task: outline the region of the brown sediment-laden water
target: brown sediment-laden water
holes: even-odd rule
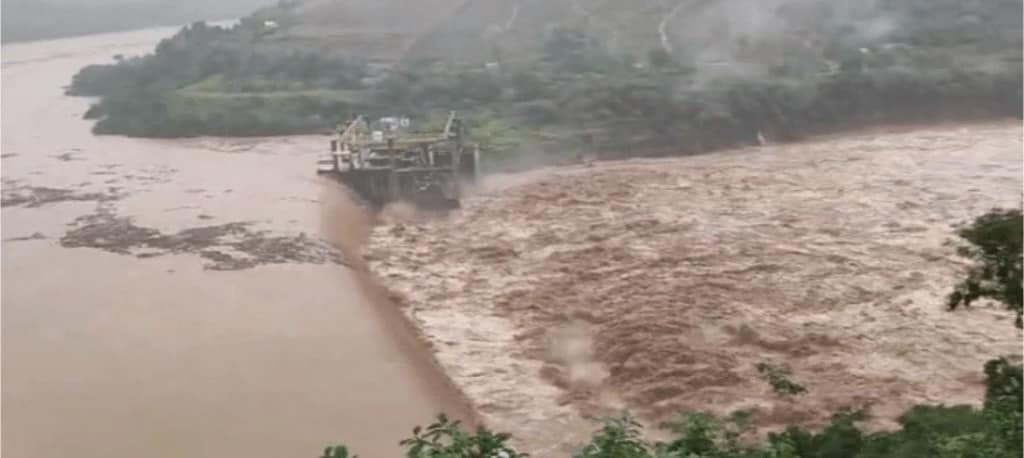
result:
[[[588,436],[586,417],[628,408],[650,421],[667,420],[680,411],[754,411],[753,420],[767,430],[789,424],[820,425],[839,407],[870,407],[876,427],[892,426],[894,418],[914,403],[979,403],[983,393],[982,363],[1000,354],[1019,355],[1020,335],[1006,311],[983,307],[953,313],[945,310],[945,296],[966,267],[950,243],[955,227],[995,207],[1019,207],[1022,187],[1021,124],[1017,121],[910,128],[889,128],[685,158],[598,163],[592,167],[551,168],[508,177],[497,177],[457,215],[442,220],[392,222],[375,229],[367,254],[372,271],[388,285],[436,348],[441,363],[494,427],[513,432],[541,455]],[[778,398],[756,370],[759,363],[786,367],[809,392],[795,400]]]
[[[467,419],[471,414],[399,315],[370,299],[339,253],[321,235],[321,185],[314,180],[315,156],[326,147],[326,138],[315,136],[255,139],[151,140],[92,136],[89,121],[80,119],[91,101],[64,96],[62,88],[82,66],[149,51],[174,29],[150,30],[3,46],[2,90],[2,356],[3,456],[31,458],[71,454],[85,458],[139,457],[314,456],[326,445],[344,441],[363,457],[398,456],[398,440],[442,410]],[[346,219],[338,230],[352,232]]]
[[[942,298],[964,265],[947,242],[957,224],[996,206],[1019,206],[1021,183],[1021,124],[1000,122],[877,130],[688,158],[625,161],[493,177],[459,212],[440,219],[410,220],[397,211],[383,215],[376,227],[337,190],[314,180],[315,157],[326,145],[325,137],[153,140],[93,136],[82,116],[90,101],[63,96],[62,87],[81,66],[148,51],[173,29],[154,30],[3,46],[2,271],[3,454],[17,458],[74,453],[82,457],[313,456],[322,446],[343,440],[366,458],[397,456],[397,440],[441,410],[472,420],[471,402],[490,427],[511,432],[536,456],[560,456],[593,430],[588,417],[628,407],[653,422],[683,410],[753,410],[758,425],[820,424],[836,405],[870,405],[879,428],[912,403],[971,403],[981,399],[981,363],[993,355],[1018,352],[1020,335],[1003,312],[991,309],[944,312]],[[786,366],[809,391],[796,402],[777,398],[756,372],[761,362]]]

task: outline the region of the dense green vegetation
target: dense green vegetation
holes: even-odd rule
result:
[[[843,406],[824,429],[815,431],[791,425],[782,431],[759,436],[750,421],[750,412],[738,411],[724,418],[705,413],[685,413],[661,427],[673,433],[670,440],[659,442],[646,441],[641,425],[627,414],[604,420],[589,442],[578,447],[572,458],[1021,458],[1024,454],[1024,376],[1021,366],[1012,364],[1005,358],[996,358],[985,363],[986,388],[982,407],[937,405],[917,405],[905,412],[898,420],[900,428],[893,431],[867,431],[859,425],[870,413],[861,406]],[[996,209],[978,218],[957,233],[967,242],[960,253],[978,262],[951,297],[951,305],[987,296],[1020,314],[1022,213]],[[425,429],[414,428],[413,437],[400,442],[409,458],[466,458],[523,457],[509,443],[511,436],[480,428],[474,433],[465,432],[459,423],[442,416]],[[756,368],[779,396],[788,397],[803,393],[806,389],[794,381],[786,368],[761,362]],[[326,448],[322,458],[348,458],[351,454],[344,445]]]
[[[670,51],[654,45],[640,55],[612,48],[588,27],[561,26],[547,30],[537,51],[517,53],[507,47],[493,50],[491,62],[433,58],[418,53],[382,63],[346,55],[328,46],[283,46],[283,37],[303,27],[288,5],[260,12],[228,30],[196,23],[161,43],[152,55],[84,69],[73,80],[70,93],[102,97],[88,116],[97,119],[96,133],[140,136],[257,135],[309,132],[328,129],[354,115],[406,115],[418,120],[438,111],[461,110],[473,128],[484,128],[485,151],[509,158],[555,150],[571,156],[578,147],[624,155],[659,153],[685,154],[756,142],[760,134],[769,140],[784,141],[819,132],[886,122],[911,122],[1021,115],[1021,3],[1009,0],[953,1],[885,0],[872,15],[898,18],[898,27],[874,34],[861,33],[863,17],[844,19],[824,6],[810,20],[780,6],[771,16],[792,22],[790,31],[774,37],[739,37],[722,45],[730,56],[713,60],[700,56],[701,49],[681,43]],[[821,31],[798,21],[819,20],[818,16],[832,18]],[[269,19],[282,24],[270,30],[263,22]],[[465,35],[468,45],[481,41]]]
[[[246,49],[246,43],[262,26],[248,21],[230,30],[198,23],[183,29],[172,38],[162,41],[151,56],[122,60],[114,66],[89,66],[75,76],[69,93],[75,95],[101,95],[103,99],[86,113],[86,117],[100,119],[95,128],[96,133],[114,133],[138,136],[173,137],[200,134],[227,135],[271,135],[309,131],[337,121],[337,116],[350,112],[353,104],[348,94],[361,88],[365,64],[337,59],[326,59],[314,54],[269,54],[254,53]]]
[[[1019,328],[1024,327],[1022,320],[1022,263],[1022,235],[1024,235],[1024,219],[1019,209],[995,210],[979,217],[969,225],[960,229],[957,234],[968,243],[958,249],[959,255],[977,262],[969,271],[966,278],[957,285],[949,297],[949,308],[954,309],[960,306],[968,307],[976,300],[986,298],[994,300],[1016,313],[1015,325]]]
[[[915,406],[899,418],[900,430],[872,432],[860,428],[859,423],[867,418],[866,410],[844,410],[833,416],[831,423],[818,432],[792,426],[781,432],[769,433],[763,442],[753,439],[757,431],[749,422],[749,413],[740,411],[724,418],[702,413],[685,413],[663,427],[673,433],[669,441],[653,442],[644,439],[642,426],[627,414],[604,420],[589,442],[577,448],[573,458],[939,458],[1018,458],[1022,456],[1022,367],[1009,364],[1004,358],[986,362],[987,387],[983,408],[967,406]],[[510,436],[480,428],[473,432],[466,432],[457,421],[441,416],[425,430],[417,427],[410,438],[400,442],[409,458],[466,458],[523,457],[509,444]],[[352,455],[344,445],[325,448],[322,458],[347,458]]]
[[[220,0],[216,1],[178,0],[2,0],[3,13],[0,39],[3,43],[64,37],[125,30],[145,27],[179,25],[202,19],[232,19],[247,14],[256,7],[272,4],[274,0]]]

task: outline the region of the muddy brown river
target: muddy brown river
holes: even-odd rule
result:
[[[364,298],[335,253],[320,240],[319,184],[312,179],[316,155],[327,139],[314,136],[261,139],[150,140],[92,136],[89,122],[80,119],[90,100],[61,95],[74,72],[86,65],[148,51],[173,28],[4,46],[2,60],[2,357],[3,455],[8,458],[46,458],[72,454],[81,458],[152,457],[312,457],[329,443],[346,442],[364,457],[396,456],[399,439],[440,410],[465,415],[453,392],[390,312]]]

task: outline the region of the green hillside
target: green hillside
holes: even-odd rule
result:
[[[142,136],[253,135],[312,132],[327,129],[355,114],[424,116],[453,108],[465,112],[470,121],[489,127],[486,141],[504,154],[589,148],[622,154],[658,152],[689,153],[756,141],[759,133],[770,140],[787,140],[810,134],[883,122],[910,122],[1021,115],[1021,3],[1013,0],[876,0],[848,4],[815,0],[683,0],[641,3],[604,0],[314,0],[285,2],[259,11],[228,30],[197,24],[164,41],[150,56],[85,69],[74,78],[70,93],[103,97],[88,115],[97,119],[96,132]]]

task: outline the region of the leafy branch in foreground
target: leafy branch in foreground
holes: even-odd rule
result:
[[[651,447],[643,440],[642,427],[635,419],[628,414],[624,414],[618,417],[614,417],[603,420],[601,429],[596,432],[590,442],[577,453],[573,458],[595,458],[599,457],[636,458],[651,456]]]
[[[358,455],[350,455],[347,447],[343,445],[338,445],[334,446],[329,446],[325,448],[323,453],[320,458],[358,458]]]
[[[686,413],[679,415],[676,420],[665,425],[677,438],[658,447],[661,455],[677,457],[734,456],[742,454],[744,449],[740,443],[741,436],[753,430],[750,411],[737,411],[723,419],[707,413]]]
[[[977,262],[968,272],[966,278],[956,285],[953,292],[948,296],[948,305],[951,310],[961,306],[968,307],[976,300],[986,298],[1000,302],[1009,310],[1016,312],[1016,319],[1015,323],[1018,328],[1024,327],[1022,316],[1022,232],[1024,228],[1021,210],[1017,209],[1007,210],[996,209],[977,218],[969,225],[960,229],[957,234],[968,243],[957,250],[959,255]]]
[[[476,430],[475,434],[469,434],[461,430],[461,423],[457,420],[451,420],[442,414],[424,430],[418,426],[413,431],[413,437],[401,441],[400,445],[405,447],[407,458],[526,458],[527,454],[518,452],[507,443],[512,436],[506,433],[495,433],[481,426]]]
[[[672,434],[666,442],[651,442],[646,439],[642,425],[628,414],[603,420],[600,428],[573,458],[973,458],[1021,458],[1024,400],[1022,393],[1022,368],[1001,358],[986,362],[987,388],[983,407],[979,409],[969,406],[917,405],[899,417],[900,429],[893,431],[867,432],[859,424],[867,418],[864,410],[840,410],[823,430],[814,431],[791,425],[782,432],[768,434],[766,441],[756,442],[751,413],[742,411],[723,418],[704,413],[688,413],[665,425]],[[527,456],[508,445],[511,436],[481,428],[471,434],[463,431],[459,422],[441,416],[425,429],[415,428],[412,438],[401,441],[407,458],[523,458]],[[328,447],[322,458],[350,458],[344,446]]]

